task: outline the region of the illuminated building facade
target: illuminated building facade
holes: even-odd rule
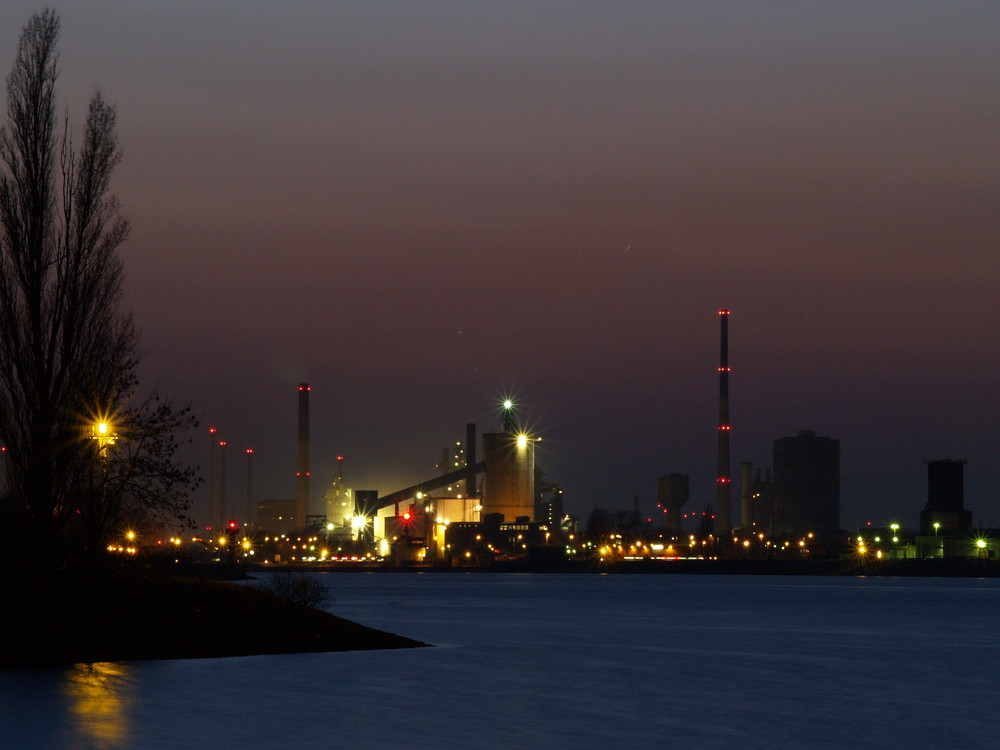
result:
[[[485,470],[483,474],[482,503],[482,515],[501,514],[504,521],[510,523],[522,519],[531,520],[534,512],[535,498],[535,442],[525,435],[503,432],[483,434]]]

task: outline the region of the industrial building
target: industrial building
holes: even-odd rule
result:
[[[689,475],[678,473],[672,473],[658,478],[657,483],[657,502],[666,517],[666,526],[668,533],[672,536],[678,536],[682,533],[681,523],[683,506],[689,500],[690,480]]]
[[[972,526],[972,513],[964,508],[964,460],[944,459],[927,461],[927,502],[920,514],[920,529],[922,534],[930,534],[936,530],[945,532],[960,531],[968,531]]]
[[[918,557],[965,557],[985,552],[985,556],[996,555],[997,543],[994,539],[991,549],[988,537],[973,532],[972,512],[964,507],[964,467],[967,461],[959,459],[926,460],[927,472],[927,501],[920,515],[920,529],[915,541]]]
[[[773,533],[795,535],[812,532],[818,535],[834,535],[840,530],[840,444],[838,439],[819,436],[812,430],[801,430],[794,436],[775,439],[773,445]]]

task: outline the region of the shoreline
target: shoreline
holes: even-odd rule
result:
[[[66,667],[77,663],[229,657],[274,654],[428,647],[425,643],[355,623],[332,614],[283,599],[259,587],[203,578],[185,578],[129,572],[111,572],[100,575],[70,575],[32,576],[26,573],[12,583],[7,593],[9,631],[0,650],[0,669]]]
[[[604,561],[579,560],[567,561],[533,561],[529,559],[500,561],[484,566],[452,566],[444,564],[387,565],[383,563],[336,562],[299,564],[256,565],[246,569],[249,574],[285,571],[313,572],[476,573],[596,574],[789,575],[839,577],[953,577],[1000,578],[1000,560],[969,558],[932,558],[927,559],[874,560],[840,559],[789,560],[771,559],[686,559],[664,560],[651,559]]]

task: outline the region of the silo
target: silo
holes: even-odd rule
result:
[[[774,496],[774,534],[787,533],[793,534],[833,532],[840,528],[840,483],[839,468],[840,448],[839,439],[818,436],[812,430],[801,430],[796,436],[776,439],[773,444]]]
[[[681,473],[672,473],[658,478],[657,487],[657,494],[658,502],[665,511],[667,519],[667,527],[670,534],[677,537],[681,532],[682,507],[689,500],[689,476]]]
[[[505,522],[510,523],[522,518],[532,519],[534,508],[535,444],[526,434],[496,433],[483,434],[483,459],[484,463],[481,517],[496,513],[502,514]]]

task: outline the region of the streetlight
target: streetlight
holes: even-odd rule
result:
[[[939,539],[938,534],[941,523],[937,522],[933,522],[933,527],[935,531],[935,546],[938,547],[939,556],[943,558],[943,549],[938,540]]]
[[[97,422],[92,425],[92,439],[97,441],[99,455],[104,456],[107,446],[115,444],[117,439],[117,435],[112,426],[108,421],[103,420]]]

